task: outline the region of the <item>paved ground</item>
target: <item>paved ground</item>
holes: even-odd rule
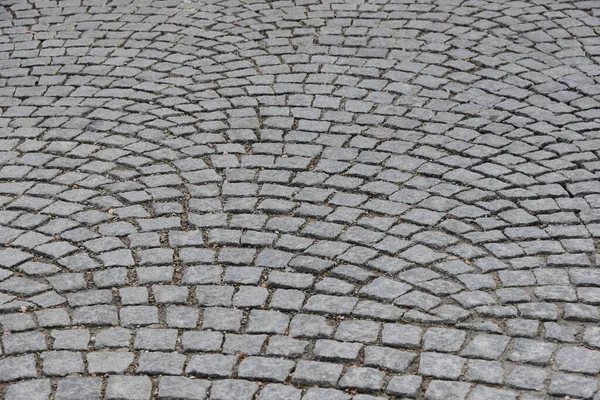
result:
[[[600,225],[600,1],[323,0],[272,1],[0,0],[0,323],[3,331],[0,364],[0,392],[5,400],[72,399],[356,400],[412,398],[489,400],[597,397],[600,364],[600,257],[596,255]]]

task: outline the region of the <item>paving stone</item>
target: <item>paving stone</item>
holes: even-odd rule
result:
[[[130,352],[112,351],[100,351],[88,353],[87,357],[88,371],[91,373],[113,373],[117,374],[125,372],[133,362],[134,358],[134,354]]]
[[[165,376],[160,378],[158,389],[158,399],[169,399],[202,400],[206,399],[208,389],[210,388],[211,382],[204,380],[187,378],[185,377]]]
[[[106,305],[98,305],[96,306],[89,306],[76,308],[73,312],[73,324],[78,325],[96,326],[111,325],[117,325],[119,322],[119,317],[117,314],[117,307]]]
[[[51,384],[49,379],[37,379],[29,381],[17,383],[10,385],[6,388],[5,397],[7,399],[17,400],[32,399],[48,399],[51,394]]]
[[[98,331],[95,337],[93,337],[94,344],[96,348],[102,348],[107,347],[112,348],[125,347],[129,347],[132,341],[133,337],[132,332],[128,329],[118,327],[114,328],[109,328]]]
[[[262,400],[300,400],[302,393],[300,389],[299,389],[281,384],[268,384],[261,390],[257,398],[257,399]]]
[[[35,358],[31,355],[23,355],[25,356],[11,357],[7,357],[0,361],[0,380],[3,382],[7,382],[11,381],[37,377],[38,375],[35,364]]]
[[[342,365],[322,362],[300,360],[297,365],[291,380],[296,383],[309,386],[314,385],[329,387],[336,385],[341,375],[343,369]]]
[[[65,378],[58,381],[55,397],[58,400],[74,400],[84,397],[82,398],[97,400],[101,398],[101,392],[102,378]]]
[[[3,337],[2,341],[5,354],[16,354],[21,353],[42,351],[47,349],[45,334],[33,331],[31,332],[15,333]]]
[[[34,320],[31,314],[25,314],[21,313],[19,314],[8,314],[0,316],[0,323],[4,331],[21,331],[33,329],[36,325]]]
[[[597,391],[597,384],[596,380],[581,376],[561,373],[554,373],[551,378],[551,381],[548,390],[549,394],[557,396],[568,396],[584,398],[589,398]]]
[[[457,356],[431,352],[426,352],[421,355],[419,366],[419,374],[436,378],[457,379],[461,374],[465,361],[465,360]]]
[[[518,389],[536,390],[540,390],[544,388],[545,382],[548,374],[544,369],[522,366],[516,366],[506,379],[507,386]]]
[[[472,391],[468,398],[469,400],[484,399],[507,399],[505,400],[513,399],[517,399],[517,395],[514,391],[492,388],[478,385]]]
[[[238,367],[238,375],[240,378],[255,379],[266,381],[284,382],[291,371],[295,364],[293,361],[263,357],[250,357],[243,360]]]
[[[181,306],[171,306],[166,309],[166,322],[168,327],[173,328],[195,328],[198,322],[199,316],[199,310],[191,307]]]
[[[563,371],[589,373],[594,374],[600,370],[600,352],[594,350],[590,350],[582,347],[562,347],[556,354],[556,363],[559,369]]]
[[[358,343],[347,343],[329,340],[317,340],[313,352],[316,358],[321,360],[344,361],[355,361],[358,359],[358,355],[363,346]]]
[[[391,379],[386,388],[386,393],[393,395],[402,396],[410,398],[415,398],[419,392],[422,381],[422,377],[415,375],[404,375],[402,376],[395,376]]]
[[[214,377],[223,378],[230,377],[233,372],[233,367],[238,357],[215,354],[213,355],[196,355],[191,358],[186,368],[186,374],[189,374],[202,377]]]
[[[182,333],[182,344],[185,351],[215,351],[221,348],[223,341],[223,335],[221,332],[205,331],[187,331],[187,330]]]
[[[350,367],[339,381],[340,388],[355,388],[362,391],[377,392],[382,389],[385,373],[374,368],[358,367]]]
[[[425,333],[423,339],[423,349],[426,351],[455,352],[460,350],[466,338],[466,333],[463,331],[454,329],[436,328],[430,328]]]
[[[429,400],[446,399],[466,399],[468,393],[471,387],[468,383],[433,380],[429,384],[425,393],[425,399]]]
[[[214,383],[211,389],[211,399],[220,400],[231,400],[238,399],[249,400],[253,398],[259,387],[257,383],[241,380],[227,379],[229,380],[221,380]]]
[[[527,337],[531,338],[537,335],[538,328],[540,324],[538,320],[518,319],[509,319],[506,324],[509,335],[515,337]]]
[[[44,374],[50,376],[64,376],[72,374],[83,373],[84,371],[84,365],[82,357],[80,353],[64,351],[53,351],[41,353]]]
[[[528,339],[515,339],[512,344],[510,352],[508,356],[511,361],[529,363],[541,365],[545,365],[549,360],[557,345],[550,343],[546,343]]]
[[[384,368],[396,372],[403,372],[410,366],[417,356],[415,353],[382,347],[370,346],[365,349],[365,357],[364,364],[368,366]]]
[[[470,381],[494,384],[503,384],[505,372],[501,362],[491,361],[487,361],[474,359],[467,362],[467,371],[465,375],[466,379]]]
[[[241,310],[229,309],[217,307],[213,307],[209,308],[206,308],[204,312],[203,325],[203,329],[210,329],[226,331],[239,331],[243,314]]]
[[[328,314],[338,314],[347,315],[351,313],[355,306],[358,300],[352,297],[344,296],[312,295],[306,302],[303,309],[307,311]]]
[[[153,350],[157,351],[161,350],[164,351],[174,350],[178,334],[176,329],[139,329],[136,334],[134,342],[134,349]]]
[[[69,326],[71,323],[70,318],[66,310],[62,309],[52,309],[48,310],[41,310],[36,312],[36,317],[40,326],[46,327],[50,327]]]
[[[196,290],[196,297],[200,306],[222,306],[226,307],[232,305],[232,299],[235,288],[231,286],[198,286]]]
[[[49,334],[53,339],[53,348],[56,350],[87,350],[90,340],[90,332],[86,329],[75,329],[71,330],[54,330]]]
[[[158,311],[156,307],[148,306],[128,306],[120,309],[120,315],[121,325],[125,327],[129,327],[145,325],[149,325],[158,323]]]
[[[326,398],[334,400],[350,400],[351,396],[342,391],[334,389],[311,388],[304,394],[303,400],[315,400],[323,398]]]
[[[335,336],[336,339],[344,341],[355,341],[369,343],[376,341],[380,328],[380,324],[368,321],[354,320],[345,320],[340,323]]]
[[[423,329],[417,326],[396,324],[384,324],[382,332],[382,342],[387,345],[395,347],[412,348],[421,348],[421,341],[423,334]]]
[[[260,353],[267,336],[265,335],[247,335],[225,334],[225,341],[223,345],[223,352],[227,354],[233,354],[256,355]]]
[[[479,334],[472,339],[464,349],[460,352],[460,356],[479,358],[490,360],[494,360],[499,358],[506,348],[510,338],[502,335],[497,335]]]
[[[171,353],[151,352],[144,352],[139,356],[137,371],[138,374],[160,375],[180,375],[183,373],[184,365],[186,358],[184,355]]]
[[[110,399],[151,399],[152,384],[151,380],[145,376],[110,376],[108,381],[105,398]]]
[[[289,317],[283,313],[275,311],[254,310],[250,312],[247,332],[252,333],[259,333],[282,334],[287,330],[289,322]]]

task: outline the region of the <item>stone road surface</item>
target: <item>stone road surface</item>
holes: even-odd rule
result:
[[[67,399],[362,400],[409,398],[491,400],[574,398],[599,399],[600,345],[600,179],[600,1],[519,0],[205,0],[0,0],[0,322],[1,328],[0,397],[9,400]]]

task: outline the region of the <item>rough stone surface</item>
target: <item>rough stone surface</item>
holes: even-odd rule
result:
[[[600,258],[597,247],[600,236],[600,3],[586,0],[508,1],[307,1],[67,0],[4,0],[0,10],[0,398],[133,399],[372,400],[376,398],[465,399],[600,398],[595,377],[600,371]]]

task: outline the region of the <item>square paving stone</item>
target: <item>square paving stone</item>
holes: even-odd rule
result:
[[[248,357],[241,362],[238,368],[238,375],[240,378],[258,380],[280,382],[284,382],[291,371],[295,364],[293,361],[288,360],[263,357]]]
[[[512,344],[511,350],[508,356],[509,360],[520,363],[529,363],[539,365],[545,365],[549,360],[556,347],[556,344],[548,343],[527,339],[515,339]]]
[[[122,348],[129,347],[131,343],[133,335],[132,331],[128,329],[119,327],[109,328],[98,331],[96,334],[94,342],[95,348],[99,349],[104,348]]]
[[[362,344],[356,343],[348,343],[322,339],[316,341],[313,353],[316,359],[328,361],[357,361],[359,353],[363,346]]]
[[[322,399],[335,400],[350,400],[351,396],[343,391],[334,389],[311,388],[307,390],[307,391],[302,399],[305,400],[318,400]]]
[[[118,351],[99,351],[97,352],[92,352],[87,354],[88,372],[92,374],[113,373],[117,374],[125,372],[133,362],[135,353]]]
[[[99,400],[101,397],[101,392],[102,378],[65,378],[58,381],[55,397],[56,400],[77,400],[82,399]]]
[[[380,328],[380,324],[372,321],[354,320],[343,320],[340,324],[336,333],[335,338],[342,341],[355,341],[369,343],[376,341]]]
[[[382,332],[382,342],[388,346],[417,349],[421,347],[421,341],[423,334],[423,329],[420,327],[411,325],[393,324],[384,324]]]
[[[292,378],[292,382],[307,386],[314,385],[330,387],[335,386],[341,376],[343,365],[312,361],[307,361],[303,360],[298,362]]]
[[[158,351],[160,350],[165,351],[174,350],[176,344],[178,333],[176,329],[153,329],[145,328],[138,330],[135,338],[134,345],[135,349],[153,350]]]
[[[197,325],[199,317],[199,310],[193,307],[179,306],[169,306],[166,310],[166,321],[167,325],[171,328],[195,328]]]
[[[111,376],[108,380],[105,397],[106,399],[123,400],[148,400],[151,398],[152,390],[152,383],[149,377],[145,376]]]
[[[252,310],[249,316],[249,321],[248,323],[247,332],[254,333],[284,334],[287,329],[289,322],[289,316],[283,313],[276,311],[256,310]]]
[[[560,349],[555,356],[556,363],[561,371],[578,372],[592,374],[597,374],[600,370],[600,351],[590,350],[583,347],[568,346]]]
[[[70,330],[53,330],[50,335],[53,339],[53,349],[58,350],[87,350],[90,339],[90,332],[86,329],[74,329]]]
[[[236,354],[240,353],[246,355],[256,355],[261,352],[264,342],[266,341],[267,335],[250,335],[226,334],[225,338],[225,342],[223,346],[223,354]]]
[[[211,391],[210,400],[251,400],[259,388],[258,383],[241,380],[233,379],[227,379],[214,382]]]
[[[33,331],[32,332],[16,333],[2,336],[2,339],[5,354],[11,354],[42,351],[47,349],[45,334]]]
[[[597,379],[572,374],[558,373],[553,373],[550,384],[548,388],[548,393],[555,396],[562,396],[578,398],[591,398],[598,388]]]
[[[7,357],[3,359],[0,359],[0,382],[7,382],[11,381],[37,377],[36,362],[33,355],[23,355],[25,356],[13,357]]]
[[[487,360],[495,360],[503,353],[510,339],[509,337],[500,335],[479,334],[473,338],[460,354],[461,356],[486,359]]]
[[[425,393],[425,400],[446,400],[450,399],[457,400],[465,400],[471,387],[470,384],[462,382],[451,382],[447,381],[433,380],[429,384]]]
[[[475,359],[467,361],[467,371],[465,374],[465,378],[470,381],[494,384],[503,384],[505,372],[501,362],[480,360]]]
[[[51,394],[51,384],[49,379],[40,379],[38,380],[34,380],[17,383],[9,385],[6,389],[4,399],[9,400],[47,400]]]
[[[385,377],[385,373],[374,368],[358,367],[349,367],[347,371],[338,383],[341,388],[356,388],[357,390],[371,392],[377,392],[381,390]]]
[[[70,374],[83,373],[84,371],[84,365],[82,356],[79,352],[59,351],[51,351],[49,352],[45,352],[40,355],[43,363],[43,371],[45,375],[52,376],[65,376]]]
[[[426,376],[431,376],[436,378],[449,379],[456,379],[461,375],[465,360],[457,356],[439,353],[434,353],[426,352],[421,354],[419,369],[419,374]]]
[[[160,375],[182,375],[184,366],[186,359],[185,355],[174,353],[152,352],[144,352],[139,356],[137,371],[138,374]]]
[[[235,289],[233,286],[204,285],[196,287],[196,297],[199,305],[204,306],[215,306],[230,307],[232,304],[232,300]]]
[[[506,380],[506,385],[509,387],[519,389],[536,390],[538,391],[543,389],[545,385],[545,381],[548,375],[548,372],[540,368],[521,366],[516,366],[509,375]]]
[[[300,400],[302,395],[302,391],[301,390],[291,386],[280,384],[267,384],[260,392],[256,400]]]
[[[395,372],[403,372],[409,367],[416,358],[417,354],[412,352],[404,351],[386,347],[369,346],[365,348],[364,357],[364,365],[367,366],[382,368]]]
[[[214,354],[208,354],[204,355],[196,355],[191,358],[186,368],[186,374],[188,374],[203,377],[207,377],[224,378],[231,377],[233,373],[233,368],[237,361],[237,357],[233,356]]]
[[[478,385],[471,393],[468,399],[471,400],[516,400],[518,394],[514,391],[487,387]]]
[[[430,328],[425,332],[423,346],[423,351],[456,352],[460,350],[466,338],[466,334],[464,331],[456,329],[438,328]]]
[[[171,400],[203,400],[207,398],[207,392],[212,383],[206,380],[194,379],[183,377],[174,377],[166,376],[160,378],[158,389],[158,399]]]
[[[406,375],[402,376],[394,376],[387,385],[386,392],[391,395],[402,396],[410,398],[415,398],[419,392],[422,381],[422,377],[415,375]]]
[[[241,310],[216,307],[204,308],[204,312],[202,324],[203,329],[209,329],[223,331],[240,331],[243,314]]]
[[[125,327],[131,327],[149,325],[158,323],[158,310],[156,307],[148,306],[129,306],[120,308],[120,313],[121,325]]]
[[[221,332],[205,331],[184,331],[182,335],[182,344],[185,351],[202,351],[200,352],[217,351],[220,349],[223,342],[223,335]]]
[[[273,336],[269,339],[269,343],[266,350],[266,355],[271,355],[292,358],[298,357],[302,355],[305,351],[306,347],[308,346],[308,342],[306,341],[294,339],[286,336]]]
[[[297,314],[292,320],[290,326],[290,335],[294,337],[305,338],[328,338],[333,334],[334,328],[325,317],[305,314]]]

